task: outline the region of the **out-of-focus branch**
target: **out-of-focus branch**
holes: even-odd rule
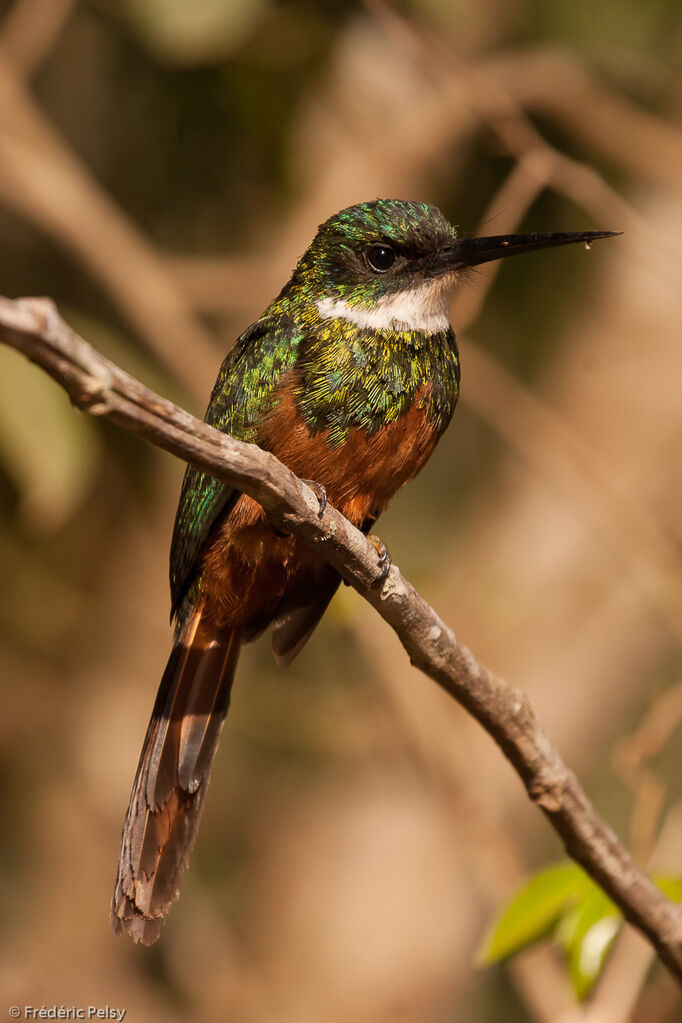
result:
[[[572,134],[582,144],[587,144],[631,173],[660,186],[679,192],[681,185],[678,169],[682,160],[682,137],[677,127],[636,105],[601,82],[576,58],[563,50],[536,48],[495,57],[482,65],[522,108],[543,114]]]
[[[465,361],[472,372],[464,398],[479,417],[539,467],[543,478],[557,485],[569,499],[580,504],[618,555],[626,551],[628,560],[653,605],[660,611],[674,635],[682,640],[682,592],[672,593],[678,554],[653,517],[614,490],[604,468],[586,444],[554,414],[552,410],[479,346],[464,342]],[[524,876],[512,836],[487,818],[481,800],[470,797],[477,784],[475,768],[460,744],[448,754],[447,723],[430,701],[409,699],[395,669],[378,650],[373,653],[389,703],[433,784],[440,788],[454,809],[454,828],[462,818],[468,821],[467,844],[476,848],[471,860],[482,892],[497,907]],[[634,930],[623,933],[598,990],[596,1002],[587,1009],[576,1007],[570,986],[549,948],[540,946],[512,959],[509,970],[529,1012],[538,1023],[618,1023],[626,1023],[654,953]],[[665,709],[650,715],[617,759],[621,774],[633,789],[636,802],[632,832],[633,847],[641,863],[649,861],[660,810],[661,782],[640,762],[658,748],[678,722],[682,702],[678,695],[664,696]],[[553,161],[544,150],[534,149],[520,156],[480,218],[476,233],[512,233],[544,187],[550,183]],[[484,268],[457,293],[450,313],[460,332],[477,320],[502,263],[498,262]],[[366,645],[375,642],[371,628],[358,623],[357,634]],[[520,425],[510,437],[510,424],[515,422],[514,409]],[[536,445],[533,438],[549,438],[549,445]]]
[[[637,233],[660,280],[665,281],[673,295],[678,295],[679,270],[682,265],[682,248],[657,231],[593,168],[570,157],[550,144],[537,129],[521,104],[521,98],[528,98],[529,79],[527,54],[508,55],[477,64],[469,64],[459,59],[440,38],[398,11],[386,0],[364,0],[365,5],[402,53],[408,55],[438,87],[439,92],[457,91],[458,106],[468,109],[478,122],[487,125],[507,151],[518,159],[533,153],[543,157],[542,177],[549,176],[547,184],[588,212],[599,224],[610,218],[623,230]],[[655,122],[657,142],[665,136],[663,163],[674,152],[674,168],[682,154],[682,143],[677,132],[642,112],[641,121],[647,120],[646,140],[654,132],[648,122]],[[598,92],[596,82],[586,74],[581,79],[580,107],[591,111],[604,103],[605,86]],[[561,90],[561,84],[548,71],[546,62],[535,72],[534,95]],[[517,97],[514,86],[517,79],[525,80],[526,86]],[[674,182],[679,188],[679,178],[669,169],[666,183]],[[631,134],[624,130],[621,148],[630,145]],[[618,102],[615,98],[608,108],[616,118]],[[636,118],[637,110],[626,121],[631,129]],[[642,169],[645,161],[639,158],[637,168]],[[647,152],[644,140],[640,143],[643,152]],[[453,117],[462,118],[459,108]],[[546,86],[550,79],[552,84],[551,91]]]
[[[423,74],[424,88],[419,97],[419,116],[415,120],[412,110],[401,108],[394,120],[381,126],[381,130],[352,140],[342,149],[327,152],[317,179],[306,194],[305,212],[308,216],[318,194],[331,196],[326,212],[333,206],[333,195],[344,194],[338,182],[363,177],[370,195],[378,167],[382,167],[385,195],[387,164],[396,164],[390,155],[399,149],[404,178],[412,165],[423,166],[433,155],[456,142],[461,145],[485,125],[516,161],[524,176],[514,184],[527,190],[552,188],[589,213],[599,224],[618,227],[635,236],[650,268],[677,299],[682,249],[656,229],[594,169],[549,144],[531,121],[522,103],[527,99],[560,103],[562,110],[573,105],[576,121],[583,109],[602,112],[605,104],[614,120],[607,133],[593,133],[600,138],[620,134],[620,149],[638,149],[635,168],[624,162],[625,169],[644,171],[648,168],[646,139],[655,140],[659,166],[668,183],[680,181],[674,174],[682,156],[681,136],[664,121],[626,102],[569,59],[557,60],[559,83],[552,77],[552,89],[547,89],[549,57],[546,51],[503,54],[470,65],[460,60],[439,39],[382,0],[365,0],[365,6],[384,28],[400,59],[407,59]],[[273,263],[282,262],[270,246],[267,260],[254,259],[169,257],[169,266],[176,281],[197,307],[212,313],[241,311],[244,295],[260,292],[259,282],[269,278]],[[643,143],[630,147],[626,128],[645,131]],[[282,244],[275,243],[276,250],[292,251],[287,238],[297,230],[295,216]],[[413,145],[406,152],[403,140],[409,137]]]
[[[210,334],[204,329],[155,250],[114,201],[110,199],[45,118],[15,73],[0,54],[0,200],[61,244],[99,281],[131,324],[160,359],[192,393],[203,398],[219,361]]]
[[[590,448],[539,398],[521,384],[495,359],[480,346],[460,337],[460,345],[467,370],[466,402],[480,418],[502,435],[530,464],[535,466],[565,494],[587,512],[589,520],[596,525],[603,540],[625,561],[638,582],[640,589],[675,638],[682,643],[682,590],[679,571],[679,551],[642,505],[625,497],[611,484],[608,471]]]
[[[600,224],[608,217],[621,228],[634,234],[659,276],[679,299],[679,270],[682,265],[682,250],[663,237],[591,167],[562,153],[546,141],[527,116],[511,86],[516,74],[526,74],[524,97],[529,90],[528,77],[517,55],[470,66],[459,60],[440,39],[393,8],[387,0],[364,0],[365,5],[399,49],[422,67],[424,75],[448,88],[459,82],[461,102],[486,124],[518,162],[485,215],[517,205],[518,217],[503,215],[498,229],[511,230],[533,198],[545,187],[553,188],[587,211]],[[463,400],[528,460],[539,465],[545,475],[558,481],[563,491],[586,507],[608,541],[634,570],[641,588],[678,640],[682,638],[682,591],[679,584],[679,552],[646,509],[631,498],[625,499],[610,485],[609,474],[590,450],[537,398],[531,395],[490,356],[464,343],[469,377]],[[480,273],[479,282],[456,297],[452,318],[458,330],[471,324],[478,314],[495,274]],[[665,136],[667,146],[682,146],[678,138],[656,121],[658,135]],[[547,79],[546,62],[536,69],[536,94]],[[583,99],[594,81],[586,74],[580,78]],[[594,95],[587,106],[599,106],[599,95]],[[552,445],[538,443],[549,436],[553,438]],[[544,455],[551,450],[551,460]]]
[[[149,389],[97,353],[67,326],[49,300],[0,301],[0,339],[28,356],[63,386],[76,406],[92,414],[104,416],[250,495],[262,505],[271,521],[313,548],[359,591],[396,632],[414,664],[463,705],[490,734],[520,776],[532,801],[543,811],[571,854],[617,903],[628,920],[645,934],[674,975],[682,981],[682,909],[668,901],[639,867],[595,809],[538,724],[525,694],[508,686],[475,659],[393,564],[382,586],[377,586],[376,550],[365,536],[331,506],[321,513],[314,493],[271,454],[215,430]]]
[[[659,820],[665,799],[665,785],[649,766],[651,760],[658,755],[682,720],[682,683],[659,694],[648,709],[640,725],[634,733],[621,739],[614,751],[613,758],[614,769],[631,791],[634,799],[631,827],[631,842],[639,858],[646,862],[651,856],[659,826]]]
[[[551,163],[543,152],[532,151],[518,158],[513,168],[490,202],[479,223],[477,234],[492,233],[487,225],[492,224],[494,233],[505,234],[514,232],[525,214],[551,179]],[[458,291],[451,307],[451,316],[459,331],[467,330],[480,314],[489,291],[496,278],[501,266],[501,260],[479,269],[479,273],[468,282],[467,287]]]
[[[357,615],[352,618],[353,635],[382,690],[382,710],[389,712],[392,731],[403,739],[410,762],[416,763],[429,788],[441,801],[454,846],[462,859],[467,888],[473,888],[477,902],[488,918],[498,914],[500,907],[527,878],[530,868],[517,836],[504,823],[497,775],[480,769],[480,757],[473,752],[470,730],[454,719],[454,712],[445,715],[441,696],[435,689],[407,687],[402,652],[394,643],[388,644],[369,616]],[[550,946],[542,943],[509,960],[508,969],[533,1023],[555,1023],[575,1006],[575,996],[566,973]]]
[[[629,1023],[633,1018],[633,1011],[640,998],[651,967],[654,952],[636,931],[628,930],[620,935],[592,997],[587,1005],[580,1007],[573,1006],[567,1011],[555,1014],[551,1023]],[[671,809],[661,828],[650,860],[657,865],[668,862],[676,865],[682,836],[682,807],[677,803]],[[661,1020],[673,1018],[674,1006],[671,1012],[656,1018]],[[637,1017],[649,1022],[650,1016],[644,1013]]]
[[[0,26],[0,50],[20,78],[29,78],[44,61],[51,51],[77,4],[78,0],[16,0]]]

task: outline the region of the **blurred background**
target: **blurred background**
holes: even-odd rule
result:
[[[454,420],[425,472],[394,500],[379,529],[397,564],[485,664],[528,692],[541,721],[600,809],[647,867],[681,871],[682,829],[679,750],[682,733],[681,583],[682,373],[682,10],[677,0],[575,3],[570,0],[413,0],[408,4],[251,0],[6,0],[0,3],[0,293],[51,295],[69,322],[104,354],[200,415],[224,352],[280,288],[321,220],[347,204],[380,196],[433,201],[464,233],[603,228],[626,232],[586,253],[577,247],[537,254],[478,271],[451,311],[462,349],[462,399]],[[148,716],[169,648],[167,551],[183,465],[108,424],[74,412],[59,388],[15,353],[0,346],[0,671],[4,707],[0,720],[0,989],[7,1004],[126,1007],[128,1020],[251,1023],[451,1023],[619,1021],[674,1023],[682,1010],[675,984],[632,932],[625,932],[589,1004],[578,1008],[557,951],[539,946],[502,967],[480,969],[474,959],[487,925],[526,875],[561,856],[560,845],[489,738],[409,663],[392,632],[353,591],[343,587],[312,642],[285,674],[275,668],[266,639],[245,650],[190,872],[158,946],[150,950],[109,935],[108,912],[122,821]]]

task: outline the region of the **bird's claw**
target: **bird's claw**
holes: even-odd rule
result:
[[[315,494],[318,500],[319,507],[318,516],[321,519],[327,506],[328,501],[326,488],[321,484],[320,484],[315,481],[306,479],[302,480]]]
[[[378,555],[378,562],[380,566],[380,573],[374,581],[375,586],[381,586],[389,574],[392,562],[388,549],[381,539],[375,535],[371,535],[367,538],[374,547]]]

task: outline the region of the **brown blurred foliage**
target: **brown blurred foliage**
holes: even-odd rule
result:
[[[680,582],[682,165],[682,11],[676,0],[579,5],[567,0],[415,0],[404,8],[303,0],[17,0],[0,4],[0,293],[52,295],[68,319],[101,351],[199,412],[224,351],[280,286],[320,220],[343,205],[381,195],[433,201],[465,231],[620,229],[626,234],[588,254],[562,249],[479,272],[452,307],[463,355],[463,403],[425,473],[397,498],[380,529],[395,559],[480,659],[528,691],[544,726],[642,863],[679,872],[682,853],[680,786],[682,591]],[[1,751],[0,988],[8,1005],[122,1006],[128,1019],[300,1023],[554,1021],[672,1023],[681,1007],[672,983],[633,933],[623,936],[590,1005],[576,1008],[563,969],[549,948],[533,950],[502,969],[479,971],[473,957],[486,923],[525,874],[561,852],[499,753],[466,717],[408,664],[391,631],[345,588],[300,660],[282,675],[262,641],[244,655],[191,871],[157,949],[135,947],[108,935],[107,912],[121,823],[146,722],[168,649],[166,553],[183,466],[103,424],[75,414],[58,388],[13,353],[0,348]]]

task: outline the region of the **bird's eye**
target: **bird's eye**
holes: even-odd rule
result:
[[[365,257],[370,267],[375,271],[379,273],[386,273],[394,265],[396,258],[396,253],[390,246],[377,244],[368,247],[365,251]]]

